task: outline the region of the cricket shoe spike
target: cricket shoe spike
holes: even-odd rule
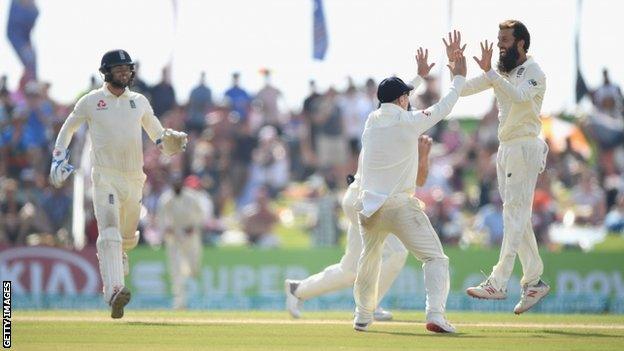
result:
[[[378,306],[375,310],[373,314],[373,319],[376,321],[390,321],[394,318],[393,317],[392,313],[388,311],[383,309],[382,307]]]
[[[297,319],[301,317],[301,312],[300,310],[302,301],[294,294],[299,284],[299,281],[292,280],[286,279],[284,283],[284,287],[286,298],[286,308],[287,310],[293,318]]]
[[[131,298],[131,294],[129,289],[125,287],[121,286],[122,287],[116,287],[113,289],[113,293],[112,297],[110,301],[111,311],[111,318],[116,319],[122,318],[124,314],[124,308],[129,302]]]
[[[514,313],[519,315],[520,314],[527,311],[535,305],[544,297],[548,294],[550,290],[550,286],[541,280],[535,285],[531,286],[525,285],[522,289],[521,299],[515,307],[514,309]]]

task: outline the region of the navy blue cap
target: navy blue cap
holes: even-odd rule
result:
[[[380,103],[385,103],[394,101],[402,95],[414,89],[413,85],[406,84],[404,81],[397,77],[391,77],[383,80],[380,83],[377,90],[377,97]]]

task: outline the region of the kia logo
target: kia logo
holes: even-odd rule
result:
[[[97,263],[94,249],[86,249],[80,252],[72,251],[49,247],[19,247],[5,249],[0,254],[0,280],[11,280],[14,294],[26,293],[35,294],[62,294],[66,295],[87,294],[98,294],[101,286],[100,279],[97,268]]]

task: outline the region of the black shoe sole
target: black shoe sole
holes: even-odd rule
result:
[[[131,298],[131,293],[129,289],[124,287],[112,298],[111,307],[111,318],[115,319],[119,319],[123,317],[124,313],[124,308],[129,302]]]

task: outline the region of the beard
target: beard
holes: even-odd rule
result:
[[[133,79],[131,78],[126,82],[125,83],[118,80],[112,79],[111,78],[110,84],[116,88],[123,89],[124,89],[127,87],[132,85],[133,81]]]
[[[514,45],[508,49],[506,49],[505,55],[499,55],[499,61],[497,67],[500,72],[508,73],[512,70],[518,65],[517,63],[520,55],[517,49],[516,42]]]
[[[134,80],[135,76],[135,71],[133,70],[130,75],[128,79],[125,82],[114,78],[112,73],[109,72],[107,76],[105,76],[105,81],[109,82],[113,87],[120,89],[124,89],[133,85]]]

